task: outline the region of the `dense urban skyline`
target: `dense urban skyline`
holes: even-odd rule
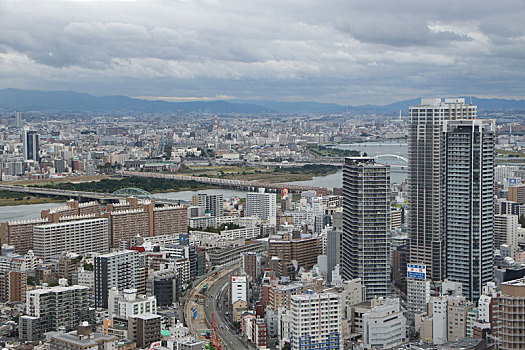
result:
[[[441,2],[377,0],[291,1],[189,0],[0,0],[0,347],[5,349],[66,350],[351,350],[525,349],[525,33],[523,0]]]

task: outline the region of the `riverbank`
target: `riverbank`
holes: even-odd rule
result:
[[[0,198],[0,207],[8,206],[12,206],[29,205],[35,204],[54,203],[63,201],[65,200],[61,199],[42,197],[26,196],[22,199],[10,199]]]
[[[154,178],[129,177],[123,178],[107,178],[99,181],[83,182],[64,182],[41,185],[37,187],[65,190],[88,192],[94,192],[111,193],[123,188],[138,188],[153,194],[158,193],[197,190],[204,189],[217,188],[216,186],[199,183],[195,181],[185,181],[168,179]],[[32,188],[38,185],[31,185]]]
[[[311,180],[316,177],[328,175],[336,173],[339,169],[337,166],[316,164],[309,164],[304,166],[294,167],[280,167],[277,165],[274,167],[255,167],[227,166],[199,168],[194,168],[181,172],[176,172],[190,175],[214,178],[221,178],[233,180],[256,181],[261,181],[273,183],[280,183]]]
[[[75,176],[61,177],[42,179],[34,179],[11,181],[6,181],[2,183],[23,186],[40,186],[52,184],[63,183],[68,182],[73,183],[92,182],[96,182],[114,177],[116,175],[102,174],[101,175],[87,176]]]

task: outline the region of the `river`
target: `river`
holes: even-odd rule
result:
[[[384,154],[398,155],[407,158],[408,154],[408,148],[406,143],[388,142],[368,142],[364,143],[342,144],[333,145],[332,147],[347,150],[354,150],[364,152],[369,156],[386,155]],[[326,188],[342,187],[342,170],[335,173],[325,176],[316,177],[311,180],[292,182],[290,184],[306,185],[318,187],[328,187]],[[391,177],[391,181],[394,183],[402,183],[407,177],[407,169],[397,169],[392,166]],[[392,165],[407,165],[407,163],[402,160],[391,157],[386,158],[382,158],[381,161]]]
[[[22,220],[39,218],[41,210],[53,208],[65,205],[65,199],[64,202],[23,205],[13,206],[0,206],[0,222],[12,220]]]
[[[382,154],[396,154],[407,158],[407,143],[391,143],[369,142],[366,143],[342,144],[332,146],[342,149],[356,150],[366,152],[368,156],[374,156]],[[40,217],[41,210],[52,208],[65,205],[64,202],[14,206],[8,206],[0,207],[0,222],[11,220],[31,219]],[[205,190],[172,192],[155,194],[153,198],[179,200],[188,202],[192,200],[192,196],[198,193],[223,194],[225,198],[234,197],[246,198],[246,192],[242,191],[227,189],[209,189]],[[342,169],[335,173],[324,176],[316,177],[310,180],[291,182],[289,184],[296,184],[331,188],[338,187],[342,187]],[[401,183],[407,176],[406,171],[393,170],[391,174],[391,180],[395,183]],[[389,164],[407,164],[400,160],[393,158],[383,159],[388,161]]]

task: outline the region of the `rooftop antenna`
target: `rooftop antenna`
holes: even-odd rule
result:
[[[469,96],[470,104],[471,106],[472,104],[472,96]]]

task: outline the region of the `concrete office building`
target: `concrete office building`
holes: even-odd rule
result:
[[[321,248],[320,239],[317,237],[304,237],[306,238],[291,239],[269,240],[268,257],[277,257],[285,261],[290,261],[295,260],[300,267],[311,268],[317,263],[317,256],[321,254]]]
[[[401,229],[403,221],[403,215],[404,213],[402,208],[394,207],[392,208],[391,209],[391,230]]]
[[[445,275],[448,280],[462,283],[464,296],[473,301],[477,301],[482,293],[483,286],[492,281],[494,260],[493,254],[494,224],[494,135],[495,122],[490,120],[458,120],[443,122],[442,163],[443,174],[443,231],[446,244]]]
[[[395,298],[389,299],[381,305],[376,306],[362,315],[363,329],[363,346],[367,349],[382,349],[393,348],[405,342],[406,340],[406,320],[400,307],[399,299]]]
[[[128,337],[135,341],[138,348],[147,348],[154,342],[160,341],[162,336],[161,333],[161,316],[150,313],[148,314],[142,314],[128,319]]]
[[[442,163],[441,150],[443,124],[444,120],[467,119],[476,119],[478,107],[466,104],[464,99],[421,99],[421,105],[409,107],[409,127],[408,148],[409,170],[408,181],[409,185],[408,202],[408,233],[410,241],[410,263],[426,265],[432,278],[437,281],[441,280],[444,274],[443,270],[444,266],[443,223],[442,213],[443,201],[441,181],[442,174],[441,161]]]
[[[248,283],[246,275],[232,275],[231,278],[231,304],[234,305],[237,301],[241,300],[248,303]]]
[[[341,258],[343,279],[351,279],[360,278],[366,290],[366,298],[370,299],[374,297],[387,296],[391,293],[390,266],[390,166],[376,164],[373,158],[364,157],[346,158],[343,170],[343,221],[342,254]]]
[[[520,204],[524,204],[525,202],[525,185],[523,184],[518,184],[520,185],[510,186],[508,188],[508,200],[512,202],[515,202]]]
[[[268,224],[272,225],[276,225],[276,205],[276,193],[258,193],[247,193],[246,196],[245,212],[245,216],[252,217],[257,217],[263,220]]]
[[[108,301],[108,309],[110,317],[120,317],[127,318],[147,313],[151,313],[155,314],[157,311],[157,302],[155,296],[137,295],[137,289],[124,289],[123,291],[119,291],[115,286],[109,290]]]
[[[158,306],[170,306],[178,301],[178,297],[180,286],[180,280],[176,272],[167,270],[169,271],[156,271],[151,274],[148,278],[147,287],[147,293],[156,297]]]
[[[134,250],[127,250],[101,255],[95,257],[95,264],[94,268],[95,274],[95,305],[98,307],[108,308],[108,302],[109,290],[114,287],[121,291],[128,289],[133,289],[138,287],[139,281],[139,262],[140,258],[138,252]]]
[[[94,219],[87,219],[34,226],[33,231],[33,248],[36,255],[42,258],[45,262],[49,262],[54,258],[59,256],[64,252],[70,252],[82,255],[93,252],[102,253],[106,253],[109,251],[108,242],[108,220],[104,218],[96,218]]]
[[[21,111],[15,111],[15,124],[17,128],[19,128],[23,127],[23,122],[22,118]]]
[[[41,338],[45,332],[54,331],[61,329],[68,331],[74,330],[81,322],[88,321],[92,321],[93,315],[89,308],[89,288],[82,286],[72,286],[68,287],[56,287],[39,289],[35,289],[27,292],[26,299],[26,315],[20,317],[19,322],[20,331],[19,336],[21,340],[29,341]]]
[[[339,295],[332,293],[314,293],[309,290],[306,294],[296,295],[292,296],[290,308],[292,316],[290,327],[291,350],[340,349],[341,343],[341,308]]]
[[[117,345],[119,338],[113,335],[105,335],[93,332],[92,328],[88,322],[83,322],[78,326],[77,330],[67,333],[58,332],[57,334],[50,335],[49,344],[49,350],[115,350],[119,347]]]

